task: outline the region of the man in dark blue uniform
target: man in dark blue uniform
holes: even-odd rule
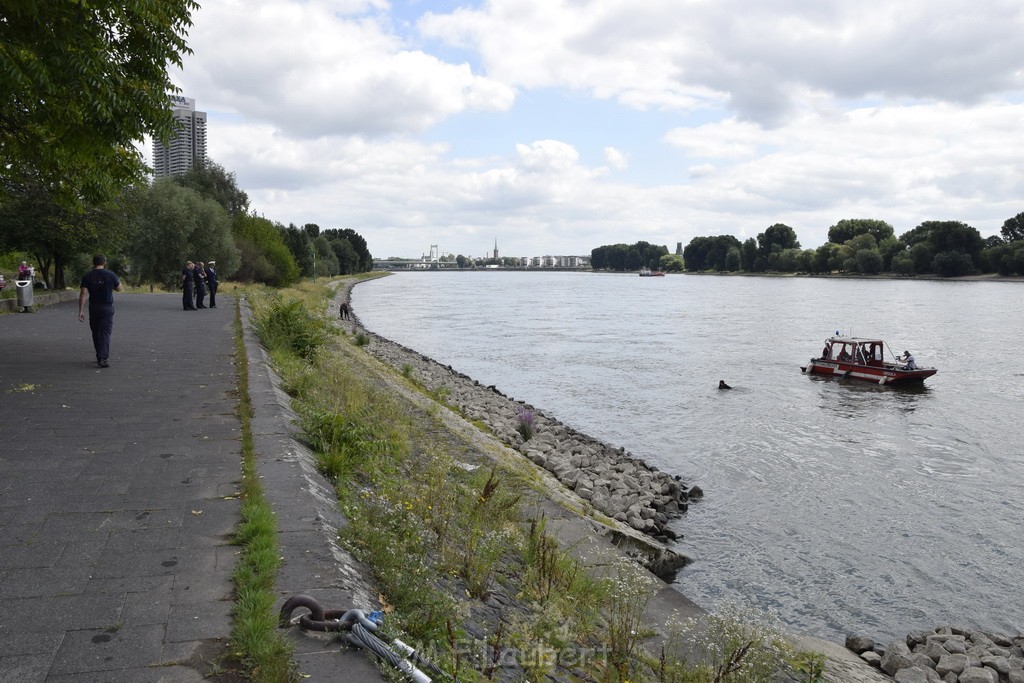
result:
[[[209,291],[209,299],[210,301],[209,308],[216,308],[217,276],[215,268],[215,261],[211,260],[206,264],[207,287]]]
[[[193,291],[193,272],[194,265],[192,261],[187,261],[185,266],[182,271],[183,301],[183,310],[196,310]]]
[[[205,268],[203,262],[196,262],[194,265],[193,274],[195,293],[195,307],[198,309],[205,309],[206,307],[203,303],[205,296],[205,288],[204,284],[205,278]]]
[[[113,291],[123,291],[123,286],[119,279],[113,272],[106,269],[106,258],[100,254],[93,257],[93,269],[82,278],[79,302],[79,321],[85,321],[84,307],[87,296],[89,301],[89,319],[98,367],[103,368],[109,367],[109,348],[114,315],[113,298]]]

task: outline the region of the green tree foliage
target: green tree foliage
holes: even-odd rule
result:
[[[748,272],[754,272],[754,265],[758,255],[758,248],[756,239],[752,237],[747,239],[742,243],[741,250],[741,269]]]
[[[669,253],[666,246],[653,245],[645,241],[639,241],[632,245],[622,244],[606,245],[593,249],[591,253],[591,267],[595,270],[611,270],[615,271],[638,270],[645,267],[655,269],[659,267],[661,257]]]
[[[881,272],[884,265],[884,258],[876,249],[870,248],[863,248],[856,251],[854,255],[857,272],[865,274],[877,274]]]
[[[300,269],[300,275],[304,277],[313,277],[313,242],[309,232],[291,224],[281,233],[285,243]]]
[[[683,272],[685,268],[684,260],[682,256],[675,254],[665,254],[660,258],[658,269],[665,272]]]
[[[241,257],[241,264],[235,275],[235,279],[245,282],[260,282],[277,287],[289,286],[299,280],[299,267],[284,241],[281,231],[269,219],[246,213],[234,218],[232,229]]]
[[[934,257],[931,268],[936,273],[945,277],[960,276],[972,273],[974,269],[973,262],[970,256],[962,252],[954,251],[947,251],[939,253]]]
[[[457,267],[461,269],[472,265],[469,259],[460,253],[456,258]]]
[[[1000,243],[992,245],[983,250],[982,259],[984,266],[988,272],[997,272],[1004,276],[1013,275],[1024,275],[1024,240],[1015,240],[1011,242],[1003,242],[1000,239]]]
[[[223,278],[230,277],[240,266],[239,254],[232,232],[231,220],[224,208],[215,200],[168,178],[155,180],[149,187],[136,189],[121,205],[125,213],[132,216],[132,233],[125,250],[133,266],[128,280],[136,284],[159,283],[172,290],[179,287],[181,270],[186,260],[203,261],[216,260],[218,273]]]
[[[891,262],[891,271],[903,275],[909,275],[913,274],[915,265],[914,260],[909,252],[902,252],[893,256]]]
[[[767,259],[774,252],[780,252],[783,250],[793,248],[799,248],[800,244],[793,228],[784,224],[778,223],[771,226],[757,236],[758,248],[758,255]]]
[[[349,274],[372,271],[372,256],[363,237],[351,229],[328,229],[320,233],[328,239],[339,263],[340,273]]]
[[[1004,240],[1008,242],[1024,241],[1024,211],[1005,221],[1001,229],[1001,234]]]
[[[591,255],[591,265],[594,270],[606,270],[623,271],[626,269],[625,264],[626,254],[628,250],[628,245],[621,243],[601,246],[592,250]]]
[[[958,221],[925,221],[915,228],[901,236],[900,240],[909,245],[917,273],[939,272],[935,266],[941,265],[943,271],[964,270],[966,261],[962,259],[945,256],[937,264],[934,257],[947,252],[959,253],[968,257],[972,264],[965,272],[972,272],[974,263],[979,262],[984,241],[977,229]]]
[[[126,232],[125,216],[110,205],[82,207],[68,207],[50,188],[37,185],[20,186],[17,195],[0,199],[0,248],[17,250],[31,253],[40,266],[43,279],[51,288],[65,289],[65,267],[75,255],[81,252],[103,251],[111,254],[120,249]],[[51,267],[53,271],[52,280],[50,276]]]
[[[165,140],[175,131],[167,94],[179,91],[169,79],[167,65],[182,66],[182,55],[191,53],[184,39],[198,5],[194,0],[156,0],[67,2],[63,0],[1,0],[0,5],[0,93],[4,93],[0,121],[0,196],[34,185],[48,188],[54,203],[75,208],[106,202],[144,175],[145,166],[134,145],[148,133]]]
[[[841,244],[861,235],[871,235],[878,243],[894,235],[894,229],[890,224],[884,221],[873,219],[844,219],[829,228],[828,233],[829,242]]]
[[[341,271],[339,259],[333,247],[333,244],[323,233],[313,240],[313,245],[316,256],[316,266],[318,275],[329,276],[337,276]]]
[[[185,187],[193,189],[202,195],[211,198],[221,205],[232,219],[237,216],[249,210],[249,199],[247,193],[237,185],[235,174],[227,171],[224,167],[209,159],[204,163],[194,166],[185,174],[174,176],[174,181]]]
[[[740,270],[742,262],[742,258],[741,247],[734,246],[729,248],[726,254],[726,270],[732,272]]]
[[[724,271],[729,270],[727,259],[730,250],[735,249],[738,257],[741,244],[738,239],[730,235],[721,235],[714,237],[696,237],[683,249],[683,258],[687,271],[700,271],[709,270]]]

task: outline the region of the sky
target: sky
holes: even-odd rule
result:
[[[1024,207],[1024,6],[1019,0],[251,0],[205,0],[194,16],[182,69],[172,69],[172,81],[208,115],[208,157],[235,174],[256,212],[279,223],[353,229],[364,236],[374,257],[421,256],[436,244],[441,252],[482,257],[497,245],[502,256],[587,255],[597,246],[643,240],[670,248],[702,235],[734,235],[742,241],[779,222],[793,227],[804,249],[825,243],[830,226],[847,217],[887,220],[899,235],[927,220],[962,220],[988,237]]]

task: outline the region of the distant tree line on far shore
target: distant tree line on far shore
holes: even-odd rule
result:
[[[827,273],[873,274],[892,273],[904,275],[929,274],[950,277],[982,273],[998,273],[1004,275],[1024,275],[1024,212],[1004,221],[1000,235],[983,238],[977,229],[958,221],[926,221],[897,238],[891,225],[877,219],[843,219],[828,229],[828,242],[814,249],[802,249],[794,230],[785,224],[774,224],[753,238],[742,241],[731,235],[694,237],[680,255],[668,253],[666,248],[639,242],[631,246],[623,244],[601,246],[592,250],[592,266],[597,270],[630,271],[646,267],[667,272],[702,271],[760,273],[768,272],[822,274]]]

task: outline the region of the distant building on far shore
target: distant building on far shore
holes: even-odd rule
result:
[[[195,111],[195,99],[172,95],[170,101],[178,131],[167,146],[156,139],[153,143],[153,161],[154,177],[159,178],[183,174],[190,170],[196,163],[206,162],[207,138],[207,112]]]
[[[682,243],[681,242],[677,242],[676,251],[675,249],[675,254],[681,256],[683,253]]]

